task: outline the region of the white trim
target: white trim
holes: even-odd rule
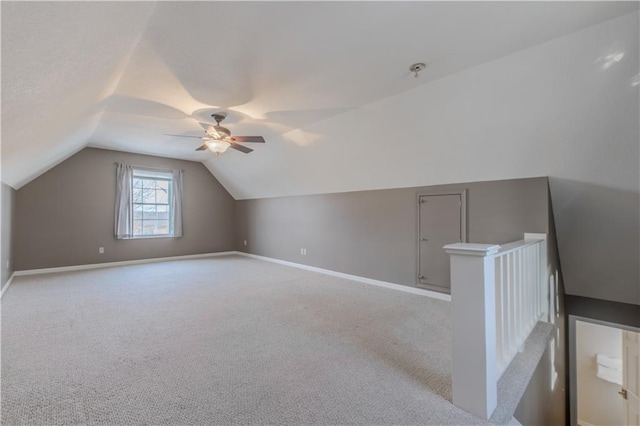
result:
[[[233,255],[239,255],[297,268],[355,281],[409,293],[451,302],[451,296],[447,294],[373,279],[339,272],[268,257],[256,255],[238,251],[225,251],[227,252],[210,253],[134,260],[70,266],[15,271],[2,290],[2,294],[6,291],[15,276],[25,276],[52,273],[78,271],[141,264],[168,261],[193,259]]]
[[[591,424],[582,420],[578,419],[577,423],[578,425],[579,426],[595,426]]]
[[[24,276],[51,273],[64,272],[105,268],[139,264],[151,263],[167,261],[192,259],[212,257],[231,255],[238,253],[234,251],[228,251],[226,252],[208,253],[200,254],[155,258],[101,263],[60,267],[15,271],[13,275],[18,276]]]
[[[489,256],[493,255],[497,253],[501,247],[500,245],[492,244],[463,243],[462,243],[454,243],[443,246],[443,249],[449,254],[471,255],[476,256]]]
[[[161,235],[155,234],[157,235],[140,235],[120,238],[120,240],[129,240],[148,239],[152,239],[171,238],[180,238],[178,237],[177,237],[172,234],[159,234]]]
[[[248,253],[242,252],[236,252],[236,254],[252,258],[306,270],[346,279],[359,282],[418,295],[451,302],[451,295],[437,292],[424,289],[416,288],[398,284],[373,279],[344,273],[287,261]]]
[[[14,278],[16,275],[15,271],[14,273],[12,273],[10,277],[2,288],[0,292],[0,300],[12,283]]]

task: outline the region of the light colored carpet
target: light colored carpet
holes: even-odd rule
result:
[[[2,300],[1,393],[2,424],[448,424],[466,425],[483,423],[451,404],[451,330],[450,303],[238,256],[231,256],[16,278]]]

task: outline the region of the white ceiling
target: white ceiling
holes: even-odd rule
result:
[[[296,163],[307,156],[303,148],[321,136],[323,122],[366,114],[378,102],[442,78],[638,9],[637,2],[373,2],[49,2],[2,2],[2,180],[16,189],[87,145],[179,158],[203,161],[237,198],[323,191],[319,188],[295,184]],[[197,122],[209,119],[212,111],[228,111],[227,125],[235,135],[264,135],[268,142],[247,155],[232,150],[216,159],[209,152],[194,152],[199,140],[163,136],[167,133],[197,135],[202,131]],[[335,147],[323,157],[325,162],[339,157],[340,164],[357,161],[362,150],[382,150],[382,145],[370,146],[371,136],[385,131],[391,141],[395,133],[388,125],[402,126],[409,117],[392,110],[380,110],[380,114],[352,129],[352,147]],[[274,180],[257,186],[238,175],[255,176],[255,171],[274,171]],[[408,70],[410,63],[424,61],[429,66],[416,80]],[[396,155],[398,161],[413,156],[410,150]]]

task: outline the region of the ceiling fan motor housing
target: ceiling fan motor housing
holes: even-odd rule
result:
[[[210,135],[219,138],[228,138],[231,134],[230,130],[224,127],[220,126],[220,124],[226,117],[226,113],[215,113],[210,116],[216,121],[216,125],[212,126],[217,134]]]

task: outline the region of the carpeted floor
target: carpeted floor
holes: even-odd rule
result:
[[[307,424],[479,424],[479,420],[451,405],[451,330],[450,303],[238,256],[230,256],[16,278],[2,300],[1,393],[2,424]]]

